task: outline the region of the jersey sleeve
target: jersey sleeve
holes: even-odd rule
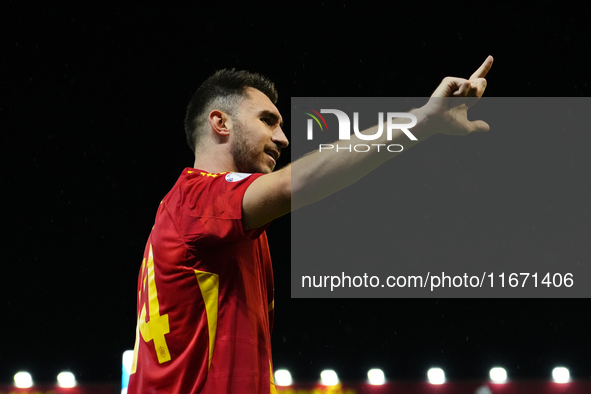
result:
[[[244,194],[252,182],[264,174],[251,174],[229,173],[227,174],[208,174],[204,175],[198,174],[188,179],[181,191],[181,208],[182,216],[180,226],[186,242],[191,243],[207,240],[207,242],[236,242],[255,239],[264,231],[268,224],[256,229],[245,231],[242,222],[242,203]]]

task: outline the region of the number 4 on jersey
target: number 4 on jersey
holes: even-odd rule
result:
[[[165,337],[170,331],[168,315],[160,315],[159,304],[155,279],[152,246],[150,243],[149,248],[149,254],[147,264],[145,258],[142,263],[142,276],[144,280],[142,288],[146,292],[146,278],[148,283],[147,295],[149,310],[149,321],[146,322],[146,303],[144,302],[138,321],[136,329],[136,339],[134,349],[134,356],[131,370],[131,374],[136,373],[138,355],[140,334],[145,342],[154,341],[154,345],[157,357],[160,364],[171,360],[170,354]],[[139,302],[141,302],[141,289],[138,295]],[[147,276],[144,276],[144,272],[147,268]]]

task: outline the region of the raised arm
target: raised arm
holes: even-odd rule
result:
[[[252,183],[244,195],[243,204],[243,225],[248,229],[260,227],[270,221],[291,211],[321,199],[352,184],[397,154],[380,152],[373,148],[368,152],[358,152],[338,153],[336,146],[349,145],[366,142],[353,134],[349,140],[333,142],[335,149],[320,152],[316,151],[306,155],[289,166],[276,172],[260,177]],[[485,77],[492,65],[494,59],[490,55],[469,79],[450,77],[444,78],[426,105],[410,112],[417,117],[417,124],[410,130],[417,140],[410,140],[401,129],[393,129],[392,140],[387,140],[386,132],[373,144],[399,144],[404,146],[404,151],[435,134],[465,135],[475,132],[490,130],[488,124],[483,121],[468,121],[467,111],[484,93],[486,86]],[[366,130],[361,134],[376,134],[378,125]],[[400,118],[393,123],[408,123],[408,119]]]

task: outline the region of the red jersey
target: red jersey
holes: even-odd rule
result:
[[[270,340],[273,318],[273,277],[269,250],[264,227],[249,231],[244,231],[241,219],[243,195],[250,184],[262,174],[221,173],[213,174],[187,167],[159,206],[154,225],[146,246],[138,280],[138,319],[133,363],[128,389],[128,394],[265,393],[276,392],[272,380],[272,364]]]

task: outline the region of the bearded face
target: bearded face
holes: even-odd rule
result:
[[[266,141],[262,138],[257,138],[257,133],[250,130],[237,119],[234,123],[234,134],[231,149],[237,171],[247,173],[269,173],[273,171],[275,164],[274,160],[270,158],[265,151],[270,148],[277,149],[276,145],[270,141]]]
[[[234,164],[234,169],[241,172],[270,174],[274,169],[282,150],[290,144],[282,130],[283,122],[281,116],[272,102],[261,92],[252,88],[248,88],[248,98],[242,101],[236,115],[230,117],[232,128],[230,132],[230,150]]]

